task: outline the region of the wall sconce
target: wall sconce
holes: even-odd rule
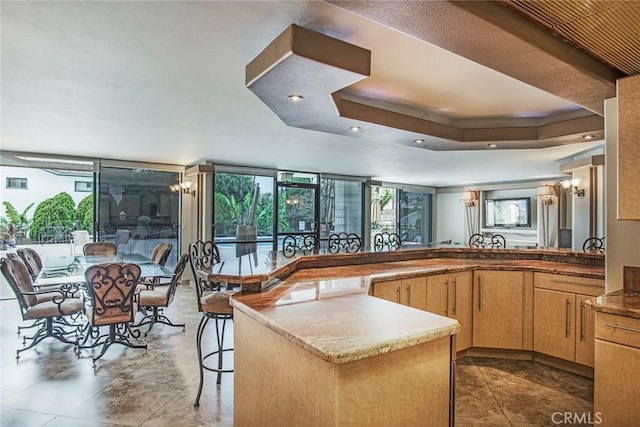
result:
[[[463,191],[462,199],[461,200],[465,206],[465,217],[467,225],[467,231],[470,237],[475,233],[474,208],[476,204],[477,200],[477,191]]]
[[[556,196],[556,191],[554,185],[544,185],[537,188],[537,197],[541,199],[542,204],[545,206],[552,205],[553,203],[553,197]]]
[[[477,201],[477,193],[474,191],[464,191],[462,197],[461,201],[464,202],[465,206],[468,207],[474,207]]]
[[[178,192],[182,191],[182,193],[186,194],[190,194],[195,197],[196,193],[195,190],[190,190],[192,183],[191,181],[184,181],[180,183],[172,185],[169,187],[172,192]]]
[[[580,189],[577,187],[581,184],[581,179],[577,178],[573,178],[575,179],[561,181],[560,183],[565,190],[570,194],[574,194],[579,197],[584,197],[585,195],[585,191],[584,189]]]
[[[556,195],[556,191],[555,186],[551,185],[544,185],[537,188],[537,197],[541,199],[542,209],[541,215],[542,223],[542,246],[547,248],[550,244],[549,226],[550,225],[549,216],[550,205],[554,204],[553,203],[553,199]]]

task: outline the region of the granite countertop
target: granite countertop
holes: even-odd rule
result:
[[[267,293],[253,294],[232,298],[232,305],[257,321],[311,352],[321,359],[331,363],[346,363],[378,355],[456,334],[461,328],[456,320],[369,296],[364,291],[364,287],[338,292],[327,292],[323,294],[318,287],[308,283],[295,286],[275,300],[271,308],[265,308],[265,299]],[[358,279],[352,279],[343,283],[347,289],[357,283]],[[309,290],[307,298],[303,295]]]
[[[629,317],[640,318],[640,292],[634,290],[630,291],[618,290],[586,301],[585,305],[591,307],[596,311],[605,313],[625,316]]]
[[[523,261],[522,268],[535,268],[537,262],[546,269],[553,268],[553,265],[576,267],[568,270],[567,274],[586,275],[589,277],[604,278],[604,256],[600,254],[576,252],[555,248],[515,249],[483,249],[464,247],[448,247],[426,248],[417,247],[395,251],[379,252],[364,251],[355,253],[326,254],[321,251],[311,254],[286,257],[281,251],[263,250],[215,264],[211,270],[198,273],[212,281],[244,285],[265,283],[275,279],[282,279],[297,271],[327,267],[336,268],[347,265],[367,268],[372,265],[394,263],[406,261],[424,261],[436,259],[449,259],[453,261],[480,260],[490,263],[494,261],[495,268],[509,260],[515,266],[517,261]]]
[[[296,343],[324,360],[334,363],[344,363],[411,346],[457,333],[459,326],[456,320],[369,296],[368,291],[372,282],[475,269],[482,269],[540,271],[603,279],[605,273],[603,267],[534,260],[489,260],[481,259],[446,258],[442,259],[425,259],[300,269],[277,281],[261,293],[241,292],[232,297],[231,302],[234,307],[291,341]]]

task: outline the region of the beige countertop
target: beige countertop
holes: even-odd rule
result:
[[[302,269],[292,273],[259,293],[241,292],[232,297],[232,306],[324,360],[334,363],[343,363],[369,357],[458,333],[459,323],[455,320],[380,299],[367,295],[371,282],[450,272],[483,269],[537,271],[603,279],[604,267],[578,264],[565,264],[561,262],[517,259],[512,260],[459,258],[423,259]]]
[[[626,292],[619,290],[589,300],[585,302],[586,305],[592,307],[595,311],[611,314],[637,318],[640,318],[640,292]]]

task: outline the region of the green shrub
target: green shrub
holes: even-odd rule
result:
[[[79,202],[76,212],[77,230],[86,230],[91,232],[93,229],[93,223],[94,219],[93,210],[93,194],[87,196]]]
[[[72,228],[75,215],[75,203],[69,194],[65,192],[61,192],[55,196],[45,200],[39,204],[36,208],[31,226],[29,232],[29,237],[34,240],[38,238],[39,231],[45,227],[58,226]]]

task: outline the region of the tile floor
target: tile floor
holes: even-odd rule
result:
[[[165,312],[173,321],[186,323],[186,332],[160,324],[155,326],[145,341],[149,347],[147,351],[114,346],[97,363],[97,368],[93,370],[89,350],[84,350],[80,359],[76,358],[71,347],[49,338],[31,350],[23,352],[19,361],[15,361],[15,351],[20,342],[15,329],[21,323],[16,301],[0,300],[0,426],[83,426],[231,426],[233,418],[233,380],[231,375],[224,376],[220,387],[216,387],[214,374],[205,374],[205,386],[199,408],[193,406],[198,383],[197,359],[195,353],[195,333],[200,317],[195,308],[195,290],[187,286],[180,286],[174,304]],[[458,361],[456,419],[456,426],[553,426],[551,418],[555,412],[584,412],[592,409],[593,381],[533,362],[475,358],[465,358]]]

